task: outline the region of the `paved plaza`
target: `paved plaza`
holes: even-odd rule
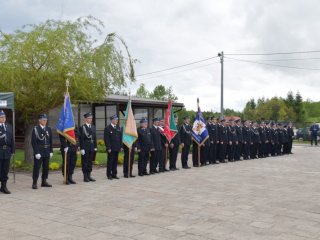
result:
[[[53,184],[53,188],[40,188],[36,190],[31,189],[31,174],[18,173],[16,185],[10,179],[9,189],[13,191],[11,195],[0,194],[0,239],[107,239],[124,240],[143,239],[147,240],[160,239],[185,240],[189,239],[244,240],[272,239],[283,240],[297,240],[320,239],[320,148],[300,145],[294,147],[292,155],[228,163],[159,174],[153,176],[137,177],[133,179],[107,180],[105,176],[105,168],[95,169],[93,175],[98,181],[93,183],[84,183],[79,168],[75,175],[76,185],[69,186],[63,185],[60,172],[50,173],[49,182]],[[121,174],[123,169],[119,168]]]

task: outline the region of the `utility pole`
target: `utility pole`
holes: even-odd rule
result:
[[[219,117],[224,118],[224,109],[223,98],[224,100],[223,93],[223,80],[224,74],[223,70],[224,64],[224,55],[223,51],[220,53],[218,53],[219,58],[220,56],[221,70],[221,110],[220,108],[221,116]]]

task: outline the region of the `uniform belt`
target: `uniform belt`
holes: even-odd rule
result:
[[[51,145],[48,144],[44,144],[46,145],[40,145],[40,147],[47,148]]]
[[[85,140],[85,142],[88,142],[93,143],[95,141],[91,140]]]
[[[5,150],[6,149],[10,146],[7,145],[1,145],[0,148],[1,149]]]

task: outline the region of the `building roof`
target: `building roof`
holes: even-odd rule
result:
[[[131,95],[131,99],[132,105],[139,106],[137,105],[150,106],[157,106],[162,107],[167,106],[167,101],[162,101],[153,99],[149,99],[132,96]],[[107,96],[105,101],[103,102],[114,103],[122,103],[126,104],[128,102],[129,96],[127,96],[111,94]],[[184,104],[183,103],[173,102],[173,107],[183,108],[184,106]]]

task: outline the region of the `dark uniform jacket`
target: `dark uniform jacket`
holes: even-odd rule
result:
[[[51,128],[46,126],[43,128],[39,125],[38,125],[34,127],[32,133],[32,140],[31,140],[34,153],[34,155],[39,154],[42,156],[40,157],[49,157],[51,152],[52,154],[53,152],[52,139],[52,133]]]
[[[183,124],[180,129],[179,133],[180,137],[180,142],[184,144],[185,145],[191,145],[192,143],[192,135],[191,137],[192,127],[189,125]]]
[[[271,128],[271,142],[275,144],[278,144],[279,142],[278,136],[278,132],[277,129]]]
[[[224,144],[228,144],[227,143],[229,140],[228,136],[227,127],[226,127],[222,125],[220,125],[219,128],[219,142],[223,142]]]
[[[236,127],[236,132],[238,140],[238,142],[243,143],[244,141],[243,132],[243,128],[241,126],[237,126],[236,124],[235,129]]]
[[[265,129],[266,133],[266,140],[270,142],[271,142],[272,138],[271,128],[270,127],[266,127]]]
[[[254,143],[259,143],[261,142],[260,138],[260,134],[259,133],[258,128],[251,128],[251,142]]]
[[[233,126],[228,126],[227,129],[228,134],[228,138],[229,142],[231,141],[233,143],[237,142],[238,140],[236,132],[236,128]]]
[[[171,139],[170,143],[171,145],[171,143],[174,144],[174,148],[179,146],[181,142],[180,139],[180,137],[178,133],[176,133],[176,135]]]
[[[5,127],[0,127],[0,159],[9,159],[14,152],[15,150],[12,127],[10,124],[4,123]]]
[[[156,150],[162,150],[162,136],[159,129],[154,126],[153,125],[150,129],[153,145],[153,148]]]
[[[95,147],[96,149],[97,147],[96,130],[94,125],[91,125],[91,128],[88,127],[87,124],[85,124],[81,126],[79,130],[80,134],[80,138],[79,140],[80,144],[80,148],[85,150],[85,152],[89,151],[94,151]]]
[[[289,138],[290,142],[294,136],[294,132],[292,127],[288,127],[287,130]]]
[[[245,126],[244,126],[242,130],[243,130],[243,142],[249,144],[251,143],[251,131],[249,127]]]
[[[267,139],[266,134],[265,128],[263,127],[259,127],[258,129],[260,137],[260,142],[265,143]]]
[[[139,128],[137,131],[138,133],[137,148],[141,150],[142,151],[149,151],[153,148],[153,143],[151,133],[149,128]]]
[[[104,132],[104,139],[107,151],[110,150],[114,152],[120,152],[120,151],[122,147],[122,134],[121,129],[117,124],[114,128],[110,123],[109,125],[105,127]]]

